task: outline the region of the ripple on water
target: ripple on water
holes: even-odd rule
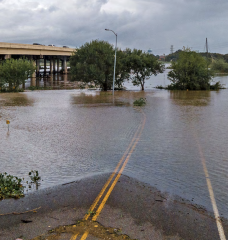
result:
[[[68,182],[88,176],[101,173],[112,172],[124,153],[136,131],[142,118],[142,114],[133,107],[133,101],[141,97],[146,97],[147,103],[143,110],[146,115],[146,124],[139,141],[123,173],[173,194],[177,194],[204,206],[211,210],[211,206],[199,150],[200,146],[204,155],[219,209],[224,215],[228,217],[227,205],[228,201],[227,185],[228,171],[227,127],[228,111],[227,113],[228,97],[227,90],[220,92],[176,92],[154,90],[145,92],[130,91],[120,92],[115,92],[115,101],[110,93],[91,92],[72,90],[70,91],[51,91],[29,92],[17,96],[13,94],[0,95],[0,154],[1,162],[0,171],[5,171],[28,179],[27,173],[33,169],[38,169],[43,181],[40,187],[42,188]],[[9,135],[5,121],[8,117],[11,121]]]

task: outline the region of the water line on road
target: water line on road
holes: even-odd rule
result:
[[[194,130],[194,135],[197,143],[200,155],[201,161],[204,171],[204,172],[206,179],[208,189],[211,201],[217,226],[219,235],[221,240],[226,240],[226,238],[223,227],[220,217],[218,209],[216,202],[216,201],[213,189],[209,175],[208,170],[206,165],[206,161],[198,138],[196,133]]]
[[[129,160],[139,140],[145,125],[146,121],[146,116],[144,112],[140,109],[138,110],[143,114],[143,118],[132,140],[116,168],[108,180],[105,184],[95,200],[91,206],[88,212],[84,217],[83,220],[87,220],[90,216],[90,214],[95,208],[100,199],[116,173],[117,173],[117,175],[115,179],[103,199],[97,210],[95,215],[92,218],[93,221],[96,221],[107,201],[116,184]],[[81,240],[85,240],[87,237],[89,233],[85,232],[81,238]],[[124,159],[126,159],[125,160],[121,168],[118,173],[117,172]],[[74,237],[78,237],[75,235],[70,239],[74,239]]]
[[[90,208],[88,212],[89,212],[89,213],[84,216],[83,220],[88,220],[89,216],[90,216],[90,211],[91,213],[92,212],[98,203],[104,193],[106,189],[109,185],[115,175],[118,171],[119,168],[129,152],[129,151],[134,143],[135,140],[137,136],[141,126],[139,123],[139,126],[137,130],[132,139],[132,140],[129,145],[122,157],[115,169],[107,181],[104,185],[102,189],[95,200],[94,201]]]

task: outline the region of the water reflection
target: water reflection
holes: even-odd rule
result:
[[[182,105],[202,106],[206,106],[210,103],[211,99],[211,91],[169,91],[170,95],[170,99],[172,99],[175,104]]]
[[[131,102],[130,103],[129,99],[124,98],[120,97],[124,95],[126,96],[123,91],[115,92],[115,93],[114,97],[111,92],[103,92],[92,90],[88,91],[88,90],[85,91],[80,93],[76,95],[71,95],[71,100],[73,104],[82,105],[80,106],[87,107],[96,107],[115,106],[130,106]]]
[[[79,86],[78,82],[71,82],[71,78],[70,74],[51,74],[53,75],[44,76],[42,75],[38,77],[28,79],[25,85],[25,89],[27,89],[30,87],[52,88],[53,89],[78,89],[79,87]]]
[[[57,74],[43,75],[43,74],[38,77],[34,78],[28,79],[25,85],[26,90],[29,86],[46,87],[51,87],[54,89],[79,89],[81,85],[77,82],[72,82],[71,79],[71,75],[69,74],[63,74],[55,73]],[[145,90],[150,90],[156,87],[157,86],[161,86],[165,87],[171,83],[169,79],[168,78],[168,73],[171,69],[164,69],[166,70],[162,73],[155,76],[152,75],[149,79],[145,81]],[[217,75],[213,80],[213,84],[219,81],[225,86],[223,87],[228,87],[228,75]],[[142,88],[139,86],[135,86],[130,82],[125,81],[123,85],[127,90],[139,90]],[[166,67],[168,66],[167,64]]]
[[[0,107],[5,106],[32,106],[34,102],[33,99],[33,98],[27,96],[26,94],[22,93],[10,93],[12,94],[7,93],[4,93],[0,94]]]

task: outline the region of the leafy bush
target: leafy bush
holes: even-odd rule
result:
[[[0,87],[4,86],[6,83],[9,91],[14,91],[18,89],[21,84],[25,83],[25,80],[32,76],[33,72],[35,71],[35,67],[33,65],[32,61],[30,61],[26,59],[17,59],[19,60],[12,59],[8,59],[6,60],[1,62],[0,67]]]
[[[0,92],[24,92],[24,89],[20,88],[12,88],[11,90],[8,88],[4,86],[0,87]]]
[[[19,198],[24,196],[23,192],[24,190],[24,186],[22,185],[22,181],[23,179],[10,175],[9,176],[6,172],[4,173],[0,173],[0,199],[9,198]]]
[[[208,68],[208,63],[200,54],[190,50],[190,49],[186,48],[185,47],[181,53],[180,51],[179,57],[177,61],[171,63],[171,66],[172,70],[168,73],[168,77],[169,79],[172,83],[168,87],[168,89],[172,90],[176,89],[181,90],[209,90],[210,88],[210,83],[213,77],[213,72],[209,69]]]
[[[210,89],[213,90],[225,89],[225,88],[220,82],[216,82],[215,84],[210,85]]]
[[[166,89],[168,88],[161,86],[163,85],[158,85],[154,88],[161,89]]]
[[[137,100],[136,100],[133,102],[134,106],[142,106],[146,104],[146,98],[141,98]]]

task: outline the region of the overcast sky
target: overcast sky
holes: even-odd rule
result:
[[[135,48],[145,50],[151,49],[154,54],[169,54],[171,45],[173,45],[175,51],[185,46],[191,47],[194,50],[205,51],[205,45],[206,37],[208,38],[209,48],[210,52],[228,53],[228,0],[116,0],[41,0],[37,1],[33,0],[28,1],[24,0],[0,0],[0,42],[24,43],[31,44],[35,42],[41,43],[46,45],[51,44],[58,46],[66,45],[72,47],[79,47],[86,42],[96,39],[107,41],[115,45],[115,36],[112,32],[108,32],[103,29],[108,28],[114,30],[118,35],[118,45],[121,49],[130,48]]]

